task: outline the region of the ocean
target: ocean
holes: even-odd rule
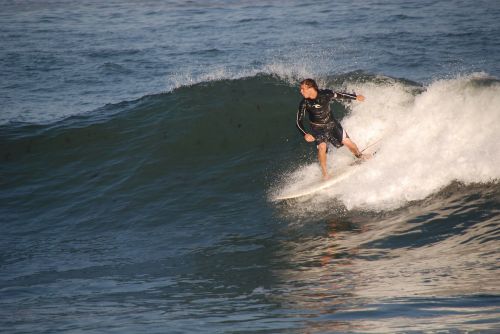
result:
[[[281,1],[209,0],[134,1],[2,0],[0,8],[0,333],[500,333],[500,65],[500,2],[496,0]],[[286,201],[275,200],[277,194],[304,187],[321,178],[314,144],[307,144],[295,127],[300,80],[314,77],[322,88],[365,95],[365,101],[333,101],[333,113],[361,149],[377,143],[377,155],[357,167],[357,173],[314,195]],[[333,176],[354,162],[346,147],[328,150],[328,164]]]

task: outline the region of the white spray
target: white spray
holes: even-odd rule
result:
[[[334,198],[340,199],[348,209],[357,208],[376,210],[394,209],[409,201],[424,199],[456,180],[465,183],[486,183],[500,179],[500,82],[488,78],[485,74],[474,74],[469,76],[432,82],[421,94],[412,94],[412,87],[397,82],[381,84],[368,83],[346,87],[364,95],[367,99],[362,103],[352,103],[350,114],[341,121],[343,125],[361,149],[381,137],[380,146],[375,158],[363,164],[356,174],[324,192],[312,201],[322,201]],[[351,159],[347,148],[331,150],[328,157],[334,175],[336,169],[342,169]],[[294,173],[296,179],[301,179],[300,175],[311,175],[311,164]]]

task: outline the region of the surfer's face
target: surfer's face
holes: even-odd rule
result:
[[[300,88],[300,92],[304,98],[309,99],[313,99],[317,97],[317,93],[315,89],[306,85],[301,85]]]

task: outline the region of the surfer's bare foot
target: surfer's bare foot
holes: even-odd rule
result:
[[[324,175],[323,176],[323,181],[326,181],[330,179],[332,177],[328,174]]]

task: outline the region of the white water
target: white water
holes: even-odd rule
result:
[[[468,76],[436,81],[430,84],[419,94],[412,93],[413,88],[397,82],[383,84],[369,83],[347,87],[367,97],[364,103],[352,102],[352,112],[342,120],[343,125],[361,149],[378,138],[383,138],[375,158],[363,164],[361,170],[352,177],[327,190],[311,200],[320,203],[337,198],[349,209],[356,208],[372,210],[396,209],[409,201],[421,200],[456,181],[466,184],[491,182],[500,179],[500,84],[483,74],[473,74]],[[282,187],[290,189],[299,179],[302,183],[310,181],[312,168],[318,172],[311,177],[319,177],[319,168],[315,162],[296,171]],[[350,154],[345,147],[338,150],[330,150],[328,160],[333,172],[350,162]]]

